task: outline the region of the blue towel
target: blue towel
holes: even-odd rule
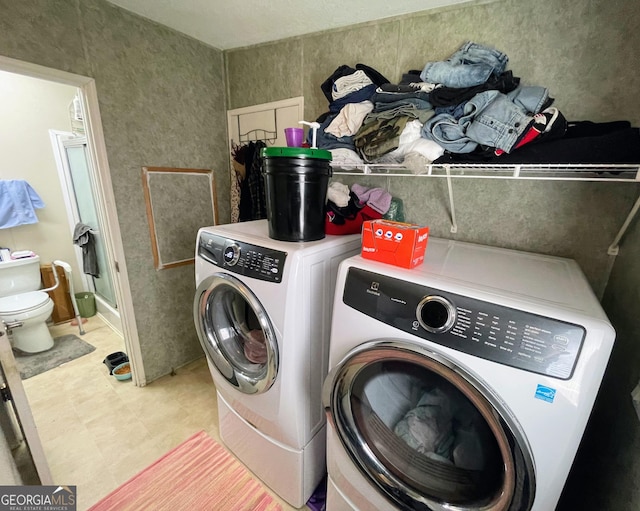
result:
[[[0,180],[0,229],[15,227],[21,225],[38,223],[38,219],[35,213],[35,208],[42,208],[46,205],[32,187],[24,180]]]

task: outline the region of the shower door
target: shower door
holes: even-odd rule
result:
[[[95,186],[90,172],[86,138],[75,138],[63,141],[69,170],[69,177],[77,209],[78,221],[91,227],[94,239],[99,273],[98,277],[85,275],[93,291],[108,304],[116,310],[117,306],[111,270],[109,265],[100,223],[96,200]]]

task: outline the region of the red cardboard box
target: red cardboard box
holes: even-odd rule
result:
[[[371,220],[363,222],[362,235],[362,258],[370,259],[407,268],[413,268],[423,263],[425,255],[428,239],[429,228],[412,224],[383,220]]]

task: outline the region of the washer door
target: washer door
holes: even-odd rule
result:
[[[207,356],[224,378],[234,387],[243,393],[252,394],[264,392],[272,386],[277,375],[279,358],[275,333],[266,311],[248,287],[235,277],[221,272],[203,280],[197,289],[194,301],[194,320],[200,342]]]
[[[444,510],[523,511],[531,509],[535,492],[535,474],[530,450],[517,422],[496,396],[470,374],[443,356],[406,341],[385,339],[368,342],[359,346],[331,371],[324,384],[323,397],[326,412],[343,445],[353,462],[368,480],[396,506],[404,510]]]

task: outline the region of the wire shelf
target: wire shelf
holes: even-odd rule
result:
[[[491,179],[555,180],[577,181],[636,182],[640,182],[640,164],[495,164],[430,164],[416,172],[401,164],[351,164],[344,168],[334,163],[333,170],[334,174],[351,175],[378,175],[392,177],[437,177]]]

